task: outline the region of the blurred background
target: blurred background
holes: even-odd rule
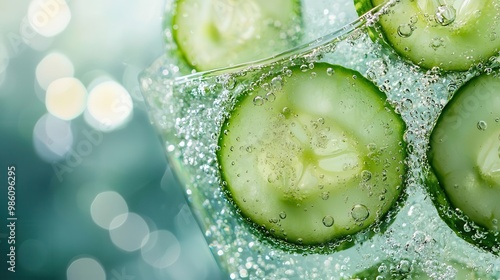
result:
[[[164,0],[18,0],[0,0],[0,261],[0,279],[82,279],[103,280],[176,279],[222,279],[202,234],[185,203],[184,195],[169,169],[159,140],[149,121],[139,87],[138,74],[163,53],[162,21]],[[15,177],[15,206],[9,210],[8,169],[14,167],[16,172],[9,177]],[[15,273],[9,270],[10,250],[15,245]],[[15,230],[6,226],[15,221]]]

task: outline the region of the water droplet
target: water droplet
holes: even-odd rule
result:
[[[264,98],[261,96],[256,96],[255,98],[254,96],[253,103],[254,105],[259,106],[263,105],[264,103]]]
[[[402,24],[398,26],[397,32],[400,37],[406,38],[411,36],[413,32],[412,26],[409,24]]]
[[[500,147],[499,145],[498,152],[498,156],[500,159]]]
[[[483,131],[487,129],[487,123],[484,121],[482,120],[477,123],[477,128],[482,131]]]
[[[252,152],[252,147],[250,146],[249,145],[246,149],[247,152],[250,153]]]
[[[329,67],[326,71],[327,75],[331,76],[332,75],[335,73],[334,69]]]
[[[443,26],[449,25],[450,24],[455,20],[456,16],[456,11],[452,6],[442,5],[437,8],[437,9],[435,17],[436,21]]]
[[[325,216],[322,220],[324,226],[329,227],[333,226],[334,222],[334,218],[333,217],[328,215],[329,216]]]
[[[361,177],[363,182],[367,182],[368,181],[372,178],[372,174],[371,172],[367,170],[363,170],[361,173]]]
[[[323,192],[321,196],[322,199],[324,200],[328,200],[329,197],[329,193],[327,192]]]
[[[281,219],[285,219],[287,216],[285,212],[283,211],[279,213],[280,220]]]
[[[363,221],[367,219],[369,215],[369,211],[367,207],[365,205],[359,204],[353,207],[351,211],[351,215],[355,221],[359,222]]]

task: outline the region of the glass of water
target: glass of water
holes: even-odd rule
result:
[[[467,209],[447,185],[447,178],[441,173],[448,157],[439,154],[443,131],[468,129],[451,113],[459,111],[471,118],[488,103],[497,104],[493,94],[472,94],[461,104],[477,76],[497,77],[498,48],[481,60],[471,51],[468,60],[451,62],[437,51],[432,56],[443,56],[446,62],[429,62],[424,53],[410,52],[419,45],[406,45],[406,39],[420,40],[420,10],[412,11],[413,1],[394,1],[371,6],[361,1],[346,1],[301,2],[303,36],[290,46],[277,44],[266,56],[226,67],[195,71],[188,58],[181,56],[175,38],[178,27],[166,28],[167,51],[140,76],[142,88],[152,121],[164,145],[166,155],[220,267],[233,279],[473,279],[480,276],[495,280],[500,274],[496,228],[485,225],[477,209]],[[425,16],[437,28],[452,26],[455,19],[463,24],[469,15],[455,9],[456,3],[442,1]],[[500,140],[477,156],[485,162],[483,171],[493,187],[498,187],[497,162]],[[500,111],[489,108],[492,120],[479,118],[472,134],[492,132],[498,139]],[[442,40],[430,38],[436,44],[419,47],[440,50],[449,36],[439,30]],[[175,4],[167,5],[167,19],[174,18]],[[399,19],[391,34],[390,23]],[[500,25],[496,20],[491,33]],[[486,91],[500,84],[493,82]],[[493,208],[491,222],[497,214]],[[498,3],[492,11],[498,13]]]

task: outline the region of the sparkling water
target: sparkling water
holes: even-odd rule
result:
[[[158,130],[170,163],[186,193],[187,199],[200,224],[210,248],[221,267],[229,273],[231,279],[348,279],[355,273],[374,267],[382,275],[386,271],[405,273],[411,270],[422,271],[432,279],[456,279],[460,273],[456,267],[470,267],[470,271],[479,275],[491,275],[491,280],[500,278],[500,259],[493,254],[480,250],[457,236],[439,216],[425,186],[428,166],[426,153],[432,128],[443,108],[460,86],[480,73],[497,71],[498,58],[494,57],[489,62],[462,72],[442,72],[437,69],[425,70],[404,61],[391,50],[371,39],[367,28],[373,27],[383,9],[377,10],[351,24],[346,23],[356,14],[345,0],[339,3],[341,10],[350,12],[337,13],[335,9],[324,9],[323,14],[317,21],[333,22],[329,32],[320,31],[319,24],[308,27],[324,37],[306,38],[310,43],[268,59],[232,68],[187,75],[179,61],[169,55],[159,58],[141,77],[142,88],[150,111],[152,123]],[[262,233],[242,218],[225,194],[221,185],[216,156],[219,135],[224,132],[221,128],[238,96],[259,87],[279,87],[283,77],[291,75],[290,67],[300,65],[301,69],[314,75],[314,62],[327,62],[356,70],[373,82],[387,97],[387,101],[403,119],[407,126],[404,136],[408,153],[407,164],[408,170],[403,198],[387,218],[388,228],[380,228],[373,237],[367,239],[356,235],[352,237],[355,246],[339,251],[323,248],[308,252],[280,242],[274,243],[262,237]],[[440,7],[437,19],[446,24],[454,14]],[[360,219],[367,218],[362,205],[358,205],[353,214]],[[401,36],[407,36],[412,30],[401,26]],[[334,221],[325,216],[323,223],[327,226]],[[478,123],[478,129],[486,129],[486,124]],[[286,218],[286,213],[281,213],[280,218]],[[255,103],[263,101],[256,98]]]

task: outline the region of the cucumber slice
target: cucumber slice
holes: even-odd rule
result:
[[[428,280],[435,279],[436,275],[430,275],[426,273],[424,265],[420,262],[403,259],[398,262],[391,259],[387,259],[354,275],[347,279],[352,280],[365,280],[380,279],[403,280],[409,279]],[[439,275],[441,279],[470,280],[492,280],[497,278],[482,271],[478,271],[476,268],[464,263],[454,260],[442,261],[442,264],[449,267],[446,269],[447,275]]]
[[[289,69],[290,76],[277,76],[263,84],[273,86],[258,88],[238,98],[234,109],[223,125],[217,154],[223,185],[232,201],[243,216],[276,240],[296,244],[310,245],[335,242],[360,231],[381,220],[395,203],[402,192],[406,153],[403,138],[405,126],[400,117],[391,109],[387,107],[384,94],[357,72],[345,68],[318,62],[312,70],[305,71],[303,67],[295,66]]]
[[[230,66],[270,56],[286,50],[293,46],[299,35],[301,28],[301,11],[300,0],[275,0],[271,1],[261,0],[177,0],[172,24],[173,32],[173,38],[189,64],[200,71]]]
[[[498,75],[488,75],[484,74],[469,81],[457,91],[454,97],[445,107],[434,128],[430,138],[430,148],[428,152],[429,163],[436,177],[431,176],[428,180],[428,185],[441,216],[454,230],[460,236],[470,242],[486,249],[498,252],[499,241],[497,237],[499,232],[500,206],[500,98],[497,91],[500,87],[500,79]]]
[[[460,71],[469,69],[472,65],[483,62],[500,51],[500,6],[497,0],[400,0],[388,12],[380,18],[378,29],[385,40],[393,49],[403,57],[424,68],[438,67],[444,70],[456,70]],[[386,2],[386,0],[354,0],[358,14],[363,14],[373,7]]]

